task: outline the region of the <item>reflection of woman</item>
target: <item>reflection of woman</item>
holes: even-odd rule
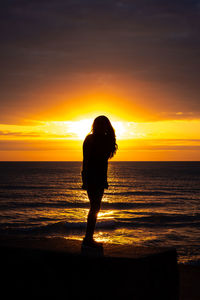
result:
[[[108,118],[104,116],[98,116],[94,121],[92,127],[92,133],[86,136],[83,145],[83,159],[82,178],[83,184],[82,188],[87,190],[88,197],[90,201],[90,209],[88,214],[87,223],[86,234],[83,240],[83,245],[93,246],[95,247],[100,245],[100,243],[97,243],[93,238],[97,217],[97,215],[100,209],[101,202],[102,196],[103,198],[104,189],[108,188],[107,175],[108,159],[113,157],[117,149],[115,134],[115,132]]]

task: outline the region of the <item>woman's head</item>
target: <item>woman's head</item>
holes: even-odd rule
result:
[[[109,134],[109,132],[113,130],[112,126],[108,118],[107,117],[102,115],[103,116],[99,116],[96,118],[95,119],[92,126],[92,130],[93,134]]]
[[[113,157],[116,152],[117,148],[115,133],[110,121],[109,120],[106,116],[101,115],[96,118],[95,119],[92,126],[92,133],[95,134],[102,134],[107,136],[108,137],[109,145],[109,156],[110,158]]]

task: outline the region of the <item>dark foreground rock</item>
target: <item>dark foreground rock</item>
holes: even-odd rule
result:
[[[5,298],[16,297],[24,298],[28,299],[33,298],[42,298],[53,297],[56,299],[144,299],[175,300],[179,299],[179,281],[176,250],[169,248],[149,248],[109,244],[105,244],[103,248],[93,249],[82,247],[80,241],[69,240],[56,238],[49,239],[45,238],[23,238],[4,238],[0,238],[1,245],[0,250],[1,256],[1,270],[2,278],[1,283]]]

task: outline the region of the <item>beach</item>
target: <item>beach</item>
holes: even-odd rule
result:
[[[146,299],[152,296],[156,299],[167,299],[194,300],[199,299],[200,295],[199,287],[200,273],[200,268],[196,266],[184,265],[177,265],[176,250],[171,248],[161,248],[127,246],[112,244],[104,244],[102,250],[81,249],[81,241],[59,238],[34,238],[10,237],[2,236],[0,239],[1,262],[3,278],[2,282],[2,290],[5,289],[7,296],[15,296],[25,297],[32,295],[33,297],[53,295],[57,297],[65,294],[67,299],[80,299],[82,296],[95,299],[108,299],[114,296],[119,299]]]

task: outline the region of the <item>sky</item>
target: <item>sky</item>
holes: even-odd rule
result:
[[[200,90],[199,86],[200,68],[200,0],[124,0],[119,1],[113,0],[0,0],[0,59],[1,63],[0,74],[0,160],[82,160],[82,144],[85,134],[90,131],[92,120],[100,114],[107,115],[115,128],[119,146],[119,151],[114,160],[200,160]]]

